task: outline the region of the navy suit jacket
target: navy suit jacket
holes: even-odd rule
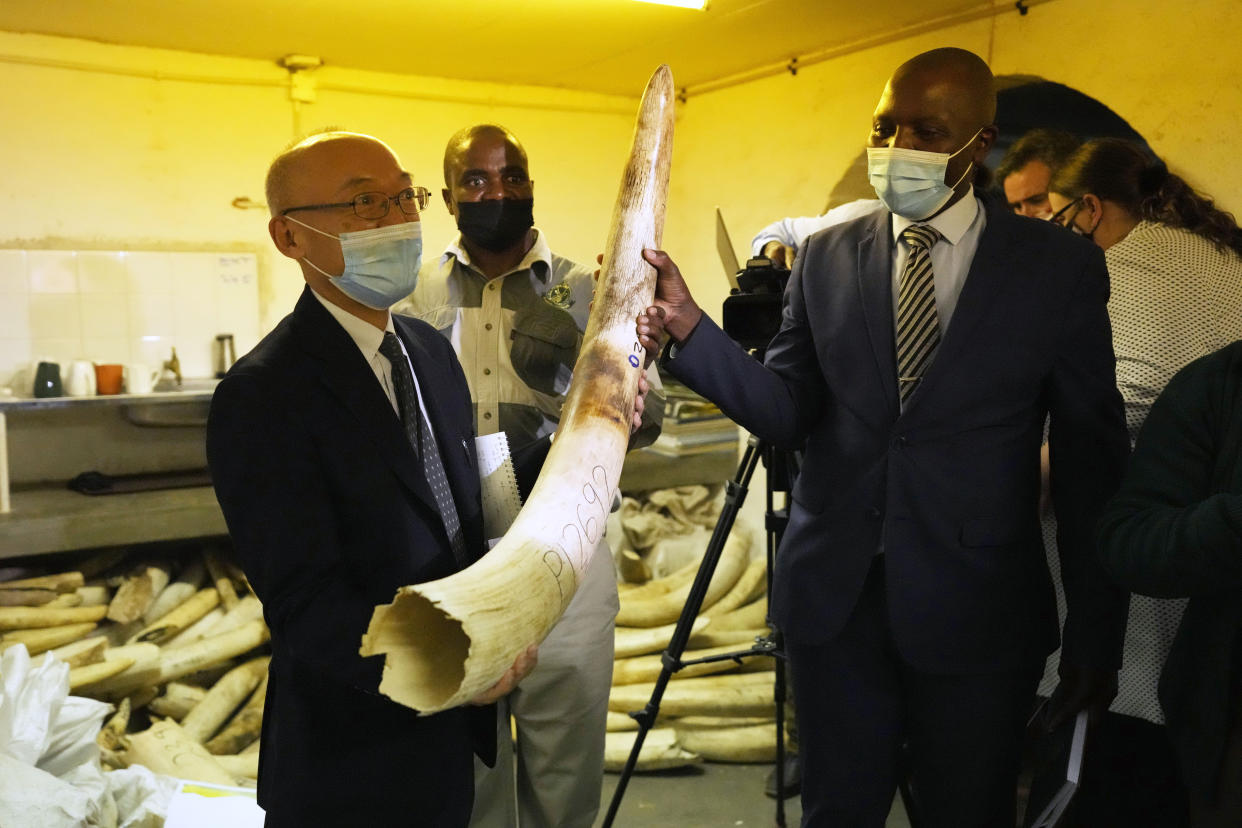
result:
[[[357,651],[376,604],[390,603],[398,587],[447,576],[458,569],[431,492],[397,416],[354,341],[307,289],[291,314],[230,370],[213,395],[207,435],[208,458],[216,491],[240,562],[263,605],[273,649],[264,721],[258,794],[271,825],[466,825],[472,801],[472,745],[490,762],[494,746],[494,712],[489,708],[460,708],[424,718],[378,694],[383,658],[362,659]],[[467,548],[478,555],[483,549],[479,487],[468,386],[451,347],[434,329],[414,319],[394,316],[394,325],[411,358],[461,520]]]
[[[762,365],[745,354],[707,317],[666,363],[672,373],[711,400],[749,431],[783,449],[806,449],[774,575],[772,613],[789,639],[809,644],[827,642],[841,630],[853,609],[874,554],[884,550],[891,632],[903,657],[915,667],[933,672],[970,673],[1025,667],[1057,646],[1057,612],[1037,515],[1040,486],[1039,455],[1046,414],[1051,416],[1052,485],[1070,614],[1065,626],[1064,661],[1091,666],[1118,666],[1127,596],[1105,578],[1092,553],[1095,518],[1104,501],[1116,489],[1128,448],[1107,314],[1108,276],[1100,249],[1048,223],[1025,219],[985,201],[986,224],[950,325],[924,378],[901,411],[895,365],[891,215],[884,209],[810,236],[798,258],[784,296],[783,321]]]

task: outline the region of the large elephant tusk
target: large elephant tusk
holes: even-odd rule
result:
[[[635,318],[652,302],[656,271],[641,256],[642,249],[660,246],[671,157],[675,97],[671,71],[663,65],[653,75],[643,95],[631,151],[616,202],[594,302],[555,441],[529,499],[502,541],[474,565],[449,577],[400,589],[391,604],[377,606],[359,652],[364,656],[386,655],[379,692],[422,713],[433,713],[465,703],[497,682],[524,649],[543,639],[566,608],[600,538],[621,471],[630,430],[630,414],[645,356],[635,331]]]
[[[776,740],[775,725],[769,721],[764,723],[724,728],[704,728],[686,727],[678,723],[674,726],[678,743],[686,750],[701,756],[707,761],[720,762],[757,763],[774,761],[776,752]]]
[[[616,626],[614,633],[614,659],[658,653],[667,648],[676,629],[676,624],[669,624],[657,627],[631,628]],[[699,634],[708,626],[710,619],[700,616],[695,618],[691,630],[692,635]]]

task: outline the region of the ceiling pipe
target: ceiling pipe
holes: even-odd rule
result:
[[[797,76],[799,70],[811,65],[923,34],[982,19],[994,18],[1002,14],[1016,12],[1025,17],[1033,7],[1052,1],[1048,0],[1021,0],[1011,5],[989,6],[951,14],[912,24],[845,44],[796,56],[788,60],[741,72],[711,81],[682,87],[678,96],[678,101],[686,102],[689,98],[765,78],[786,74]]]
[[[528,99],[522,94],[505,96],[478,94],[442,93],[416,89],[401,89],[362,83],[319,81],[317,85],[318,90],[392,98],[484,106],[491,108],[511,108],[546,111],[623,115],[627,118],[632,117],[634,106],[632,97],[583,92],[582,95],[617,98],[617,103],[602,102],[596,103]],[[245,76],[174,71],[96,61],[75,60],[27,54],[0,53],[0,63],[109,75],[167,82],[267,88],[288,88],[289,79],[279,76]],[[424,76],[391,75],[395,78],[417,79]],[[464,83],[481,83],[476,81],[434,78]],[[536,88],[558,92],[567,91],[546,87]]]

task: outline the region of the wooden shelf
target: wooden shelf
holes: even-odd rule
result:
[[[61,486],[45,485],[13,488],[13,511],[0,515],[0,559],[73,550],[227,534],[227,529],[211,486],[92,496],[84,495]]]

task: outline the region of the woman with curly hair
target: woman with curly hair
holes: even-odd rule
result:
[[[1111,279],[1110,318],[1113,324],[1119,386],[1125,398],[1132,441],[1149,408],[1172,374],[1189,362],[1242,337],[1242,230],[1232,217],[1135,144],[1119,139],[1100,139],[1085,143],[1055,173],[1049,187],[1054,221],[1096,242],[1104,251]]]

